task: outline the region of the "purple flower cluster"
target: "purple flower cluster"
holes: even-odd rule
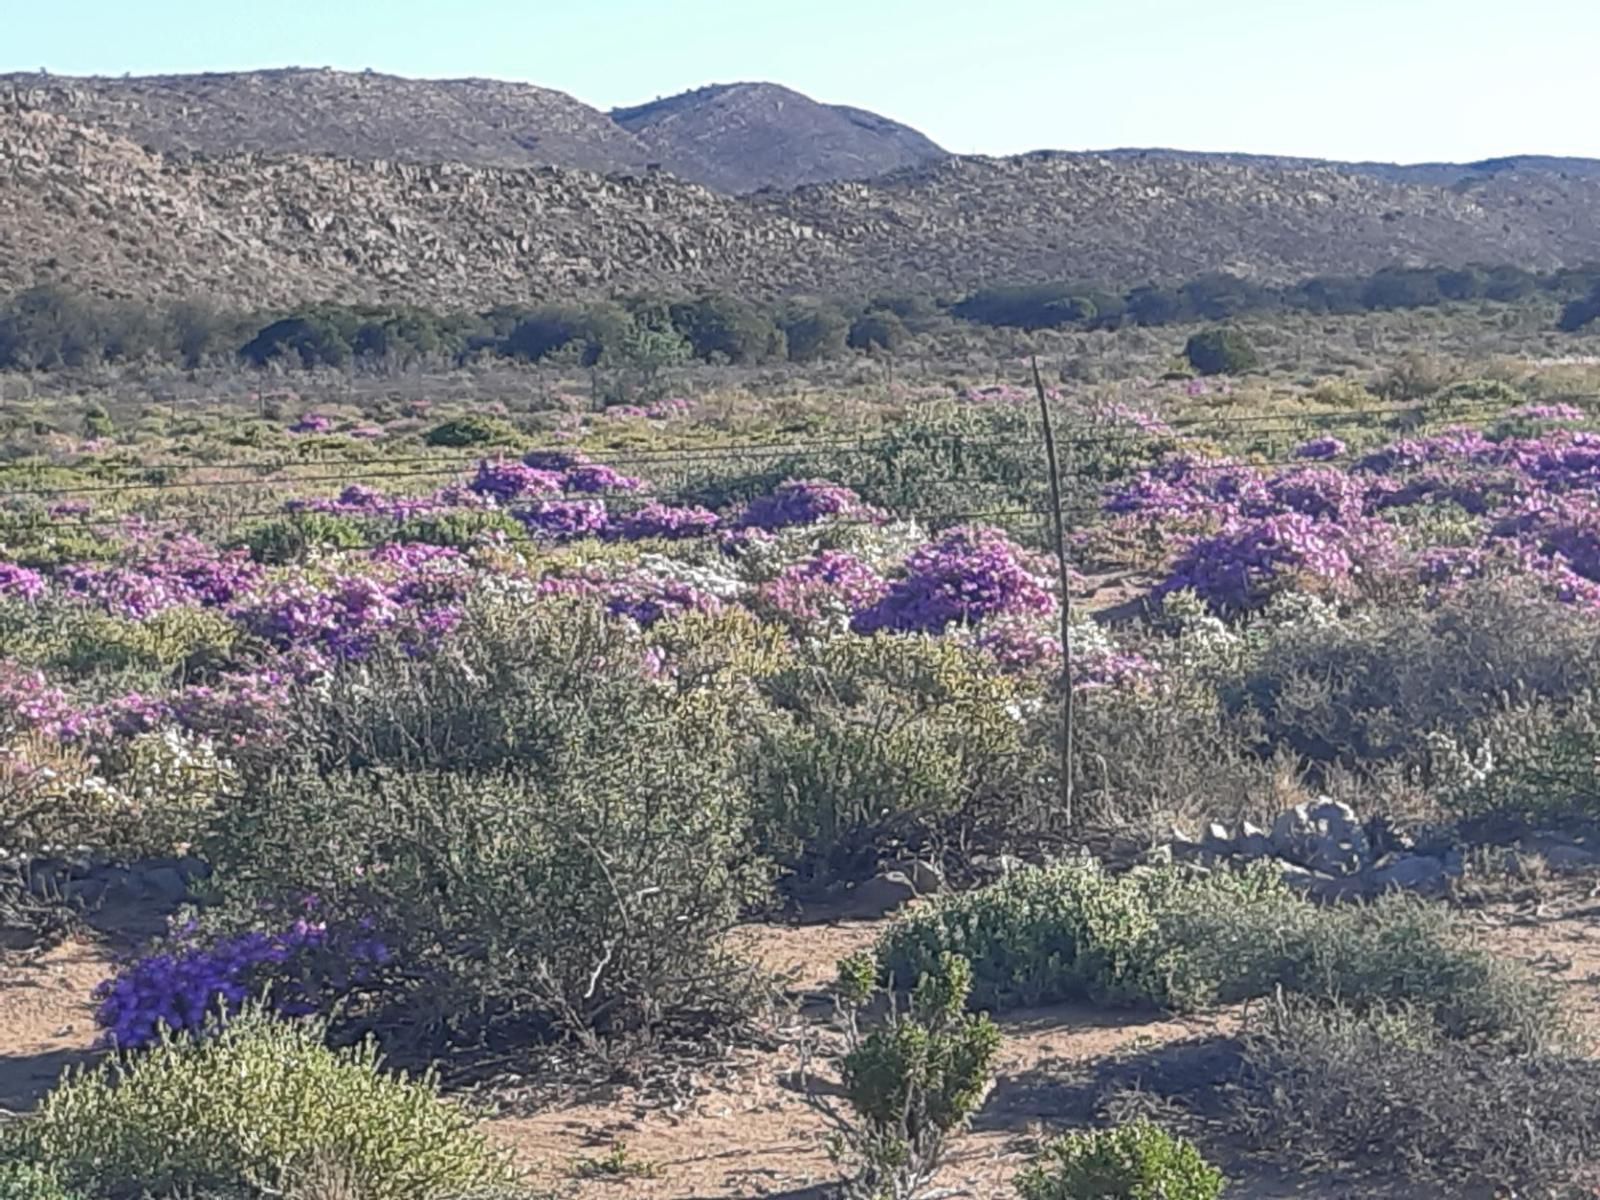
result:
[[[752,500],[739,520],[740,526],[771,531],[795,526],[808,525],[830,518],[861,518],[876,519],[878,515],[864,504],[854,491],[842,485],[823,480],[786,480],[770,494]]]
[[[567,468],[563,481],[564,489],[569,492],[592,494],[613,491],[631,492],[640,490],[644,485],[641,479],[624,475],[606,464],[582,463]]]
[[[716,513],[699,506],[677,507],[653,502],[624,516],[611,524],[611,534],[625,540],[639,540],[651,538],[677,540],[708,535],[716,530],[721,520]]]
[[[722,606],[716,598],[683,581],[639,574],[626,576],[608,582],[603,589],[607,611],[613,616],[629,618],[644,629],[663,619],[678,616],[690,611],[715,612]]]
[[[128,547],[118,562],[84,562],[64,565],[56,571],[55,580],[70,595],[77,596],[117,616],[140,620],[171,608],[192,605],[208,608],[226,606],[258,585],[263,573],[244,550],[222,551],[189,534],[182,534],[163,537],[140,537]]]
[[[254,932],[221,939],[209,945],[198,944],[189,936],[177,938],[173,946],[130,962],[95,990],[96,1016],[106,1045],[125,1050],[147,1047],[158,1040],[163,1029],[176,1034],[201,1034],[211,1017],[233,1015],[248,1000],[265,991],[274,1010],[285,1016],[308,1015],[391,959],[385,944],[369,936],[348,940],[335,948],[325,925],[301,919],[281,933]],[[335,953],[344,965],[330,969],[327,960]]]
[[[41,597],[46,590],[46,582],[43,576],[37,572],[13,563],[0,562],[0,598],[15,598],[27,601],[34,601]]]
[[[461,616],[460,603],[473,582],[473,573],[463,556],[451,549],[419,544],[382,546],[372,555],[373,573],[337,576],[323,587],[304,579],[285,582],[233,609],[232,616],[248,631],[282,650],[311,647],[338,659],[359,659],[370,653],[381,633],[397,631],[405,645],[428,646],[455,627]]]
[[[1392,529],[1378,520],[1362,519],[1350,522],[1322,519],[1291,511],[1261,518],[1241,518],[1230,521],[1219,534],[1194,540],[1175,562],[1168,578],[1157,590],[1158,596],[1189,587],[1218,611],[1240,611],[1260,605],[1276,588],[1295,576],[1309,576],[1335,588],[1344,584],[1369,561],[1380,561],[1392,548]]]
[[[851,625],[857,632],[870,633],[885,630],[939,633],[954,624],[974,626],[993,616],[1052,612],[1057,602],[1039,565],[1000,530],[980,527],[961,527],[946,531],[936,540],[920,546],[906,558],[904,577],[893,582],[881,601],[858,613]]]
[[[331,418],[314,413],[305,413],[296,422],[289,426],[289,432],[296,434],[327,434],[333,429],[334,423]]]
[[[791,565],[757,591],[755,600],[757,609],[767,611],[798,627],[813,627],[831,618],[848,618],[877,604],[887,593],[888,585],[879,573],[856,556],[843,551],[823,550],[810,558]]]
[[[531,537],[542,540],[564,542],[603,535],[609,527],[609,515],[605,504],[600,501],[544,500],[529,507],[513,511],[511,515],[524,525]]]
[[[485,461],[480,462],[477,473],[468,486],[475,493],[492,497],[502,504],[521,497],[536,495],[559,495],[564,488],[561,473],[529,466],[521,462]]]

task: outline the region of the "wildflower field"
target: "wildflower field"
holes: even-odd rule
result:
[[[1348,380],[1140,378],[900,385],[868,398],[667,397],[540,420],[511,408],[302,401],[79,421],[68,401],[11,423],[0,478],[0,919],[19,963],[50,963],[100,909],[153,898],[103,887],[108,871],[176,872],[160,936],[119,941],[81,996],[95,1071],[0,1106],[30,1111],[0,1125],[0,1196],[34,1200],[182,1194],[362,1196],[801,1194],[845,1177],[860,1195],[910,1197],[937,1180],[984,1196],[1170,1195],[1381,1195],[1470,1195],[1582,1185],[1595,1163],[1590,1101],[1564,1108],[1549,1097],[1594,1092],[1582,1023],[1509,941],[1483,947],[1452,911],[1556,880],[1531,847],[1562,839],[1547,868],[1600,866],[1587,844],[1600,793],[1600,398],[1528,365],[1383,400]],[[675,1139],[639,1117],[652,1161],[631,1155],[580,1086],[649,1088],[688,1064],[759,1090],[805,1063],[839,1079],[833,1103],[803,1085],[708,1129],[705,1077],[661,1103],[702,1123]],[[1284,812],[1321,804],[1356,814],[1369,855],[1346,874],[1240,851]],[[1088,1082],[1041,1054],[1020,1068],[1005,1009],[1056,1004],[1068,1040],[1086,1011],[1113,1014],[1125,1036],[1080,1052],[1110,1064]],[[1434,891],[1337,904],[1330,894],[1402,856],[1441,863]],[[771,1158],[766,1182],[661,1167],[699,1137]],[[821,994],[864,1006],[880,987],[917,991],[885,1028],[858,1014],[837,1028],[812,1010]],[[236,1073],[304,1088],[304,1103],[249,1104],[221,1081]],[[1136,1158],[1179,1191],[1092,1191]],[[1041,401],[1060,447],[1059,513],[1046,469]],[[1358,1127],[1359,1098],[1387,1095],[1389,1125]],[[565,1143],[549,1123],[565,1112],[605,1142]],[[1175,1060],[1141,1047],[1141,1023],[1163,1023]],[[1350,1190],[1272,1192],[1262,1158],[1283,1178]],[[953,1153],[968,1124],[982,1161]]]

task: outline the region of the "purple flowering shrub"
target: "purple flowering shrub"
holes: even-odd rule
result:
[[[780,484],[770,494],[756,498],[746,508],[739,521],[742,527],[773,531],[793,526],[812,524],[830,518],[859,519],[876,519],[876,512],[864,504],[852,489],[829,481],[814,480],[790,480]]]
[[[1042,564],[997,529],[964,526],[947,531],[936,540],[919,547],[905,560],[903,577],[892,582],[881,600],[857,614],[851,626],[858,633],[885,631],[940,633],[953,624],[976,625],[993,616],[1052,612],[1057,602]]]
[[[858,614],[880,603],[889,589],[881,574],[855,555],[843,551],[824,550],[807,559],[793,564],[758,589],[753,599],[753,607],[759,612],[777,617],[797,630],[814,630],[832,625],[845,626]]]
[[[278,932],[250,932],[203,940],[189,926],[156,951],[130,960],[94,991],[96,1023],[102,1028],[104,1044],[121,1049],[142,1049],[158,1042],[162,1033],[196,1035],[214,1027],[215,1018],[235,1015],[247,1001],[265,997],[270,1010],[284,1016],[304,1016],[324,1011],[352,987],[373,983],[375,970],[389,963],[390,953],[381,940],[368,936],[331,938],[326,924],[301,919]]]

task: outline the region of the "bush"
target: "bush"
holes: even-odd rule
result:
[[[873,311],[864,314],[855,320],[849,328],[848,344],[853,350],[876,350],[892,353],[901,347],[908,335],[905,325],[897,315],[887,311]]]
[[[80,1200],[79,1194],[66,1190],[54,1172],[27,1161],[0,1162],[0,1200]],[[0,1138],[0,1148],[4,1147],[4,1138]]]
[[[1207,1163],[1194,1146],[1182,1137],[1175,1137],[1146,1122],[1139,1121],[1112,1129],[1070,1133],[1047,1144],[1016,1181],[1020,1200],[1216,1200],[1226,1183],[1221,1172]]]
[[[1239,678],[1221,681],[1219,689],[1236,710],[1247,705],[1260,717],[1264,741],[1315,761],[1365,765],[1384,760],[1420,760],[1420,731],[1441,731],[1458,737],[1504,706],[1506,694],[1525,699],[1566,700],[1600,688],[1600,629],[1584,610],[1536,595],[1513,581],[1471,583],[1432,607],[1398,604],[1371,608],[1347,619],[1331,620],[1314,612],[1263,631]]]
[[[1187,1010],[1273,994],[1278,989],[1326,1003],[1341,1002],[1363,1009],[1399,1002],[1412,1003],[1450,1037],[1502,1041],[1521,1048],[1543,1045],[1560,1031],[1552,993],[1526,972],[1466,943],[1448,914],[1409,897],[1389,897],[1369,906],[1325,909],[1286,891],[1270,869],[1196,876],[1174,867],[1109,877],[1092,860],[1017,873],[986,889],[940,900],[901,919],[883,936],[878,948],[879,967],[891,978],[914,978],[948,952],[972,962],[974,1001],[996,1009],[1082,999],[1121,1004],[1152,1003]]]
[[[255,927],[265,902],[280,911],[312,892],[330,929],[370,924],[403,970],[405,983],[381,997],[412,1031],[466,1043],[507,1031],[595,1038],[736,1016],[738,968],[720,947],[720,937],[762,889],[763,867],[749,847],[751,804],[737,756],[742,689],[717,686],[717,669],[708,664],[704,682],[664,686],[646,675],[641,644],[595,606],[507,604],[473,612],[448,647],[425,659],[388,648],[301,698],[295,744],[322,764],[320,770],[288,770],[268,759],[248,761],[244,794],[204,846],[231,928]]]
[[[494,418],[478,416],[466,416],[445,421],[429,430],[424,439],[429,446],[454,448],[483,445],[513,445],[521,439],[519,433],[506,422]]]
[[[311,510],[268,519],[247,529],[237,543],[248,549],[253,560],[267,565],[285,565],[304,561],[313,551],[351,549],[364,545],[365,536],[360,524],[350,517]]]
[[[1566,1059],[1546,1054],[1508,1056],[1498,1049],[1449,1039],[1423,1014],[1403,1006],[1358,1013],[1345,1008],[1290,1002],[1273,1002],[1246,1028],[1242,1069],[1228,1101],[1234,1125],[1254,1144],[1290,1166],[1310,1170],[1365,1171],[1387,1182],[1399,1175],[1416,1185],[1443,1185],[1450,1194],[1554,1194],[1600,1156],[1600,1066],[1587,1059]]]
[[[787,356],[782,333],[769,316],[748,302],[726,294],[712,294],[671,305],[671,319],[675,329],[689,341],[696,356],[708,360],[720,360],[736,364],[755,363]]]
[[[844,353],[852,327],[850,319],[839,309],[824,304],[791,308],[780,320],[780,326],[786,338],[788,355],[791,361],[801,363],[811,362],[839,357]]]
[[[1597,286],[1589,296],[1569,301],[1564,307],[1559,320],[1559,329],[1564,332],[1580,332],[1600,318],[1600,286]]]
[[[265,327],[239,350],[240,357],[253,366],[263,367],[274,361],[281,361],[293,366],[309,368],[321,365],[341,367],[348,363],[352,355],[351,345],[331,319],[320,313],[284,318]]]
[[[168,1040],[142,1055],[115,1058],[92,1071],[70,1075],[47,1096],[36,1113],[5,1128],[0,1148],[37,1167],[36,1182],[52,1174],[87,1197],[232,1189],[271,1195],[339,1177],[365,1200],[448,1200],[510,1188],[512,1178],[469,1116],[441,1100],[431,1078],[414,1081],[384,1072],[372,1043],[338,1053],[324,1047],[320,1025],[280,1023],[257,1012],[247,1012],[212,1037],[198,1042]]]
[[[752,759],[764,849],[791,867],[822,873],[871,869],[881,839],[922,840],[964,811],[976,814],[1001,801],[1018,785],[1020,726],[1005,710],[1014,697],[1014,686],[974,653],[953,642],[918,637],[845,635],[810,650],[762,685],[774,711],[760,723]]]
[[[949,1137],[963,1128],[988,1093],[1001,1040],[1000,1032],[986,1016],[965,1016],[971,983],[970,966],[948,954],[917,983],[905,1014],[892,1001],[888,1021],[864,1034],[858,1016],[875,993],[871,958],[850,959],[841,964],[839,989],[845,1015],[846,1052],[841,1065],[843,1094],[852,1111],[849,1117],[812,1098],[836,1126],[834,1155],[852,1159],[855,1169],[847,1192],[859,1197],[915,1200],[940,1165]]]
[[[1188,339],[1184,353],[1190,365],[1202,375],[1241,374],[1258,367],[1259,359],[1253,347],[1242,332],[1234,329],[1213,329],[1194,334]]]
[[[526,540],[526,528],[506,512],[495,510],[465,510],[409,518],[394,532],[391,541],[402,543],[422,543],[465,550],[471,547],[502,538],[513,541]]]

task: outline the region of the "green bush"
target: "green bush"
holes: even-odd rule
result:
[[[1252,345],[1241,331],[1233,329],[1212,329],[1191,335],[1185,347],[1185,356],[1190,365],[1202,375],[1242,374],[1259,366],[1259,359]]]
[[[80,1194],[68,1191],[61,1183],[55,1172],[25,1161],[0,1162],[0,1200],[80,1200]],[[0,1136],[0,1149],[4,1149],[5,1139]]]
[[[743,973],[720,943],[744,906],[762,895],[763,865],[750,848],[751,802],[738,757],[741,689],[719,685],[714,671],[702,684],[662,687],[640,665],[644,648],[591,605],[507,603],[474,611],[447,649],[422,659],[390,646],[299,699],[294,747],[321,765],[291,770],[273,756],[244,757],[243,799],[227,809],[202,849],[224,904],[218,920],[238,928],[258,921],[261,903],[282,904],[314,891],[330,924],[373,920],[404,971],[404,982],[385,994],[408,1029],[458,1043],[497,1036],[501,1031],[594,1038],[737,1015]]]
[[[364,545],[365,536],[361,525],[352,518],[338,514],[311,510],[299,513],[270,518],[247,529],[237,543],[248,549],[254,561],[270,565],[284,565],[300,562],[318,549],[339,550],[355,548]]]
[[[873,311],[864,314],[855,320],[850,327],[847,341],[851,348],[861,350],[877,350],[892,353],[902,346],[908,335],[904,324],[898,316],[889,311]]]
[[[1405,1001],[1430,1014],[1447,1036],[1537,1047],[1561,1032],[1552,992],[1529,973],[1469,944],[1447,913],[1408,896],[1387,897],[1371,905],[1324,908],[1288,892],[1269,869],[1196,875],[1176,866],[1110,877],[1091,860],[1014,873],[992,887],[939,900],[900,919],[879,941],[879,969],[894,979],[915,978],[948,952],[972,962],[974,1002],[997,1009],[1080,999],[1119,1004],[1154,1003],[1182,1011],[1269,995],[1280,989],[1324,1003],[1342,1002],[1362,1009]]]
[[[845,1009],[847,1050],[841,1064],[843,1094],[852,1111],[847,1117],[827,1109],[839,1130],[834,1153],[853,1159],[852,1193],[864,1197],[914,1197],[938,1169],[949,1137],[963,1128],[987,1095],[1001,1041],[1000,1032],[986,1016],[965,1015],[971,984],[970,966],[948,954],[916,984],[907,1013],[891,1005],[888,1021],[863,1034],[858,1015],[875,994],[871,958],[850,959],[841,964],[839,989]]]
[[[148,1052],[110,1060],[92,1071],[70,1075],[47,1096],[35,1113],[4,1128],[5,1149],[90,1197],[230,1189],[275,1196],[335,1170],[363,1200],[448,1200],[510,1188],[512,1177],[467,1114],[442,1101],[430,1077],[415,1082],[384,1071],[372,1043],[337,1052],[325,1047],[320,1025],[283,1023],[249,1009],[209,1039],[166,1040]]]
[[[423,543],[465,550],[497,536],[512,540],[526,540],[526,528],[506,512],[494,510],[466,510],[409,518],[395,532],[391,540],[402,543]]]
[[[1343,1007],[1311,1004],[1291,998],[1256,1009],[1243,1037],[1242,1064],[1225,1096],[1231,1124],[1248,1142],[1291,1169],[1367,1176],[1392,1184],[1398,1177],[1431,1194],[1578,1195],[1566,1190],[1600,1155],[1600,1068],[1589,1058],[1568,1058],[1546,1053],[1506,1054],[1502,1048],[1449,1039],[1426,1014],[1403,1004],[1360,1012]]]
[[[424,440],[428,446],[454,448],[485,445],[512,445],[520,441],[520,434],[505,421],[490,417],[473,415],[450,419],[435,426],[426,433]]]
[[[838,309],[828,305],[817,304],[792,307],[781,316],[779,324],[785,336],[790,361],[803,363],[836,358],[844,353],[852,325],[848,317]]]
[[[1107,1130],[1068,1133],[1045,1146],[1016,1181],[1020,1200],[1217,1200],[1225,1183],[1222,1173],[1208,1163],[1193,1145],[1142,1120]]]
[[[1045,869],[1016,872],[993,886],[935,901],[898,921],[883,935],[876,954],[883,974],[895,981],[915,980],[934,968],[946,953],[969,960],[973,974],[972,1000],[979,1007],[1000,1009],[1086,999],[1118,1004],[1159,999],[1163,989],[1152,960],[1157,928],[1147,892],[1136,875],[1110,876],[1090,859]]]
[[[914,636],[861,637],[847,634],[807,650],[761,685],[773,711],[760,725],[752,759],[765,848],[788,866],[826,873],[830,869],[848,871],[855,859],[871,857],[880,838],[920,839],[963,812],[980,812],[1018,787],[1020,725],[1006,710],[1017,694],[1012,684],[971,651],[953,642]]]

